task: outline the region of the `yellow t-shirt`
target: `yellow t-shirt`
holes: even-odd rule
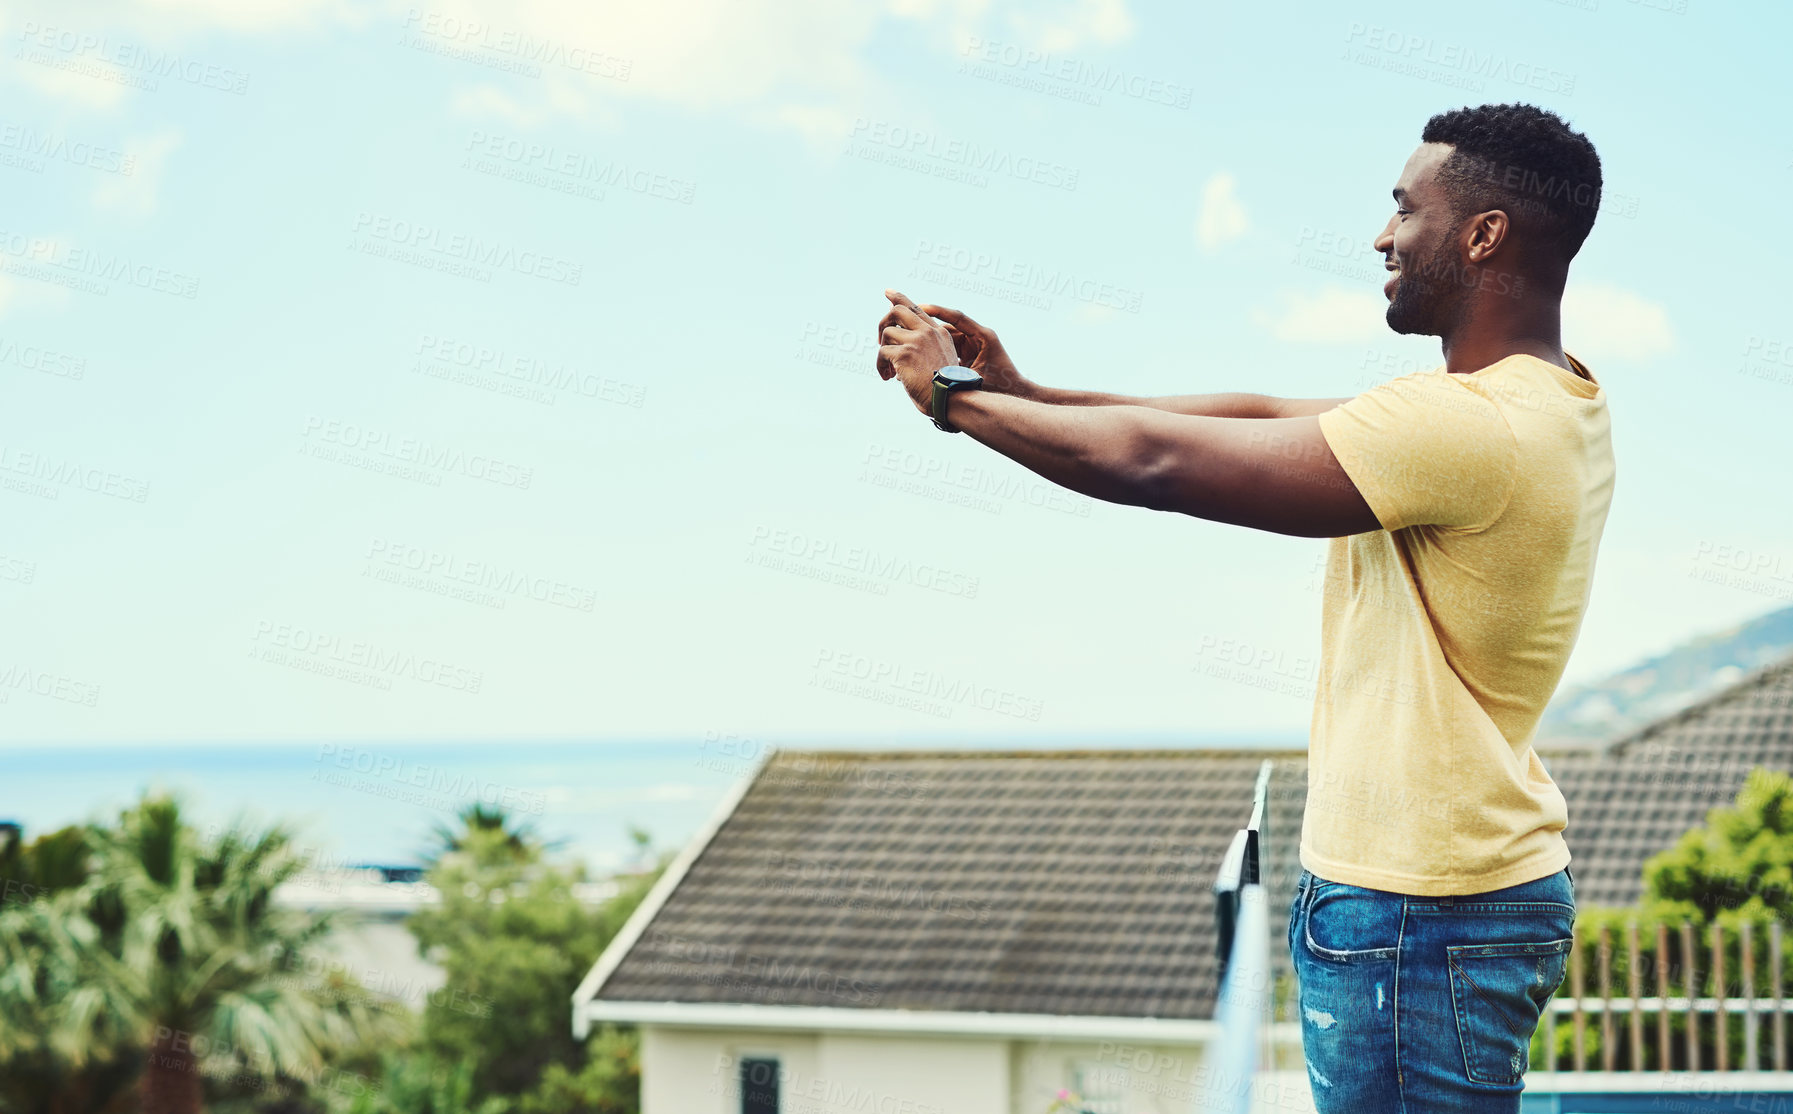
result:
[[[1308,789],[1300,851],[1302,866],[1323,879],[1414,895],[1474,894],[1546,877],[1569,864],[1566,801],[1531,747],[1536,725],[1565,668],[1583,618],[1614,481],[1607,402],[1602,386],[1530,355],[1512,355],[1473,373],[1450,374],[1442,366],[1382,383],[1318,417],[1324,438],[1384,529],[1330,540],[1323,603],[1321,664],[1310,736]]]

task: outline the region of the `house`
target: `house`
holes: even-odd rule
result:
[[[665,874],[577,990],[574,1031],[618,1021],[641,1027],[644,1114],[781,1114],[854,1110],[910,1114],[1045,1114],[1063,1088],[1092,1114],[1153,1114],[1189,1108],[1204,1077],[1202,1051],[1217,1032],[1213,882],[1234,831],[1244,822],[1261,761],[1275,762],[1264,829],[1266,886],[1272,927],[1282,923],[1292,898],[1306,773],[1301,750],[1105,750],[772,752]],[[1579,900],[1594,905],[1635,901],[1642,863],[1735,794],[1753,764],[1793,770],[1793,659],[1750,676],[1716,696],[1601,747],[1548,753],[1545,760],[1569,798]],[[1299,1110],[1307,1101],[1285,942],[1272,931],[1272,1012],[1260,1105]]]

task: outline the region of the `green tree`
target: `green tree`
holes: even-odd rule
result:
[[[536,1089],[521,1096],[515,1106],[515,1114],[637,1114],[639,1109],[640,1066],[638,1035],[633,1029],[606,1024],[588,1041],[583,1065],[573,1072],[559,1063],[547,1065]]]
[[[83,1026],[68,1024],[65,1007],[87,976],[78,957],[68,896],[89,876],[87,830],[72,826],[25,843],[15,828],[0,834],[0,1112],[7,1114],[82,1114],[117,1109],[129,1101],[129,1086],[141,1071],[141,1056],[120,1027],[98,1017]]]
[[[539,860],[541,852],[554,846],[542,839],[533,823],[520,821],[503,808],[474,801],[456,815],[457,824],[438,822],[432,828],[432,843],[423,856],[426,862],[435,863],[444,856],[474,850],[482,860],[509,859],[520,862]]]
[[[52,1087],[45,1105],[18,1107],[66,1114],[64,1099],[86,1105],[88,1097],[57,1087],[54,1077],[127,1062],[136,1067],[140,1114],[194,1114],[204,1108],[206,1075],[315,1076],[333,1054],[402,1035],[404,1025],[341,975],[313,976],[306,961],[330,926],[326,917],[276,905],[272,892],[304,866],[286,829],[234,826],[216,838],[203,838],[184,822],[177,801],[152,795],[121,814],[115,825],[90,825],[81,835],[82,856],[70,853],[71,841],[58,842],[36,857],[42,869],[67,869],[67,859],[80,860],[79,879],[28,905],[22,921],[0,929],[0,1016],[30,1018],[37,1038],[0,1040],[0,1054],[21,1053]]]
[[[551,861],[539,836],[501,812],[476,806],[463,811],[459,830],[438,831],[439,852],[426,877],[441,895],[440,905],[415,914],[408,923],[425,955],[445,969],[447,985],[425,1005],[422,1045],[439,1064],[471,1064],[474,1094],[528,1102],[531,1110],[584,1109],[633,1109],[637,1091],[632,1030],[613,1030],[584,1045],[571,1036],[569,1010],[573,991],[665,865],[626,879],[616,898],[597,906],[579,899],[576,888],[591,881],[583,864]],[[591,1105],[593,1094],[608,1094],[611,1105]]]
[[[1793,776],[1759,767],[1750,773],[1732,805],[1711,808],[1704,824],[1685,832],[1673,846],[1651,857],[1643,866],[1643,893],[1636,907],[1586,907],[1577,911],[1575,948],[1586,973],[1584,993],[1598,994],[1603,966],[1617,995],[1628,994],[1632,975],[1627,944],[1628,924],[1637,923],[1640,947],[1637,975],[1646,996],[1654,995],[1661,977],[1671,996],[1736,996],[1742,994],[1743,957],[1739,927],[1748,922],[1756,933],[1752,975],[1758,993],[1769,984],[1768,955],[1763,929],[1771,920],[1793,925]],[[1671,1017],[1670,1067],[1683,1067],[1685,1017]],[[1723,985],[1716,985],[1711,930],[1716,923],[1725,938]],[[1644,1032],[1646,1066],[1662,1066],[1653,1019]],[[1586,1031],[1584,1047],[1591,1063],[1600,1063],[1601,1039],[1597,1024]],[[1568,1063],[1573,1035],[1565,1025],[1557,1030],[1557,1063]],[[1702,1062],[1710,1068],[1717,1052],[1709,1018],[1702,1041]],[[1743,1026],[1733,1024],[1729,1034],[1731,1063],[1741,1062]],[[1619,1063],[1629,1063],[1629,1036],[1622,1025],[1616,1034]],[[1782,979],[1793,984],[1793,953],[1783,957]],[[1667,929],[1667,948],[1657,954],[1658,926]],[[1685,946],[1682,925],[1693,926],[1692,948]],[[1603,963],[1599,944],[1603,930],[1609,951]],[[1567,978],[1558,993],[1567,997],[1573,990]]]
[[[1644,866],[1644,910],[1657,917],[1692,920],[1697,926],[1719,920],[1733,924],[1745,918],[1759,923],[1771,919],[1793,924],[1793,776],[1759,767],[1750,773],[1733,806],[1711,809],[1705,826],[1687,831],[1673,847],[1651,858]]]
[[[382,1071],[379,1085],[362,1090],[346,1105],[345,1114],[504,1114],[508,1105],[502,1098],[491,1096],[476,1100],[472,1064],[465,1062],[449,1066],[430,1059],[390,1053],[382,1056]]]

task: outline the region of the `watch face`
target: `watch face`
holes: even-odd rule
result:
[[[951,383],[965,383],[978,381],[982,378],[970,369],[957,365],[949,365],[938,370],[935,377]]]

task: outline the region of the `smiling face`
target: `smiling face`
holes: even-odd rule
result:
[[[1391,275],[1383,290],[1390,301],[1385,320],[1393,331],[1403,334],[1444,335],[1461,317],[1474,283],[1464,284],[1464,262],[1457,233],[1461,224],[1436,173],[1455,148],[1445,143],[1423,143],[1411,154],[1393,191],[1397,209],[1372,247],[1383,254]]]

